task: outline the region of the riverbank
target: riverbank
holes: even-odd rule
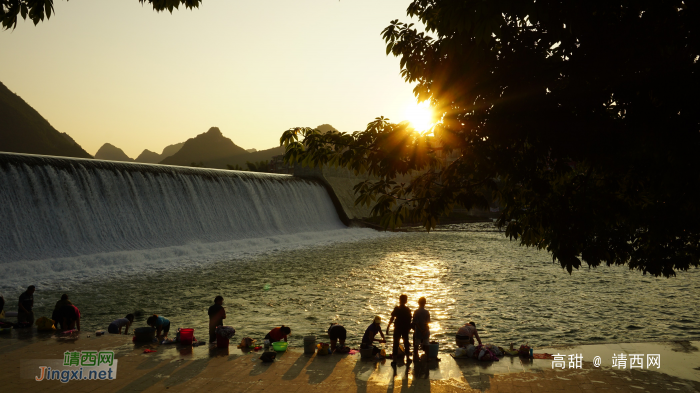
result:
[[[251,352],[237,349],[233,340],[231,347],[221,349],[208,345],[191,348],[177,345],[134,345],[128,336],[109,335],[97,337],[92,333],[83,333],[75,340],[61,339],[49,334],[16,331],[0,337],[0,385],[4,391],[56,391],[89,392],[95,391],[128,392],[314,392],[360,393],[371,392],[545,392],[553,391],[584,392],[700,392],[700,341],[692,341],[589,345],[539,349],[534,352],[566,355],[565,369],[553,368],[553,360],[506,357],[498,362],[479,362],[468,359],[454,359],[446,354],[440,354],[440,362],[417,361],[409,367],[402,363],[394,370],[388,361],[377,362],[361,360],[359,355],[305,356],[300,348],[291,348],[285,353],[280,353],[274,363],[262,363],[258,358],[261,352]],[[82,381],[34,381],[39,372],[36,359],[62,361],[66,351],[114,351],[118,364],[114,380]],[[619,354],[645,354],[642,369],[618,369],[612,367],[612,355]],[[568,355],[583,354],[581,368],[569,368]],[[659,354],[659,366],[647,367],[646,354]],[[595,366],[594,356],[602,357],[602,364]],[[153,349],[158,352],[144,353],[144,349]]]

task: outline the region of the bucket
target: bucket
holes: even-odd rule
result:
[[[373,357],[373,348],[361,348],[360,350],[360,354],[362,359],[369,359]]]
[[[230,341],[229,339],[218,334],[216,336],[217,348],[226,348],[230,345]]]
[[[429,350],[428,355],[429,358],[436,358],[438,357],[439,345],[438,343],[430,343],[428,346]]]
[[[316,350],[316,337],[314,336],[305,336],[303,340],[304,342],[304,353],[310,355],[314,354]]]
[[[135,337],[135,341],[140,342],[151,342],[155,337],[156,329],[151,327],[141,327],[135,329],[134,332]]]
[[[193,340],[194,336],[194,329],[180,329],[180,343],[183,345],[192,345]]]

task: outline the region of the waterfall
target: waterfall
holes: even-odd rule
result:
[[[174,257],[215,252],[226,253],[284,243],[306,242],[349,231],[341,221],[326,190],[319,184],[287,175],[282,175],[55,157],[0,152],[0,276],[32,275],[32,269],[48,269],[50,273],[73,272],[105,265],[128,265],[135,260],[163,260]]]

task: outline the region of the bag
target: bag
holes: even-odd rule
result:
[[[497,357],[502,357],[504,353],[502,352],[500,348],[492,344],[486,344],[486,347]]]
[[[267,363],[268,362],[272,362],[275,360],[277,352],[265,352],[260,356],[260,360]]]
[[[470,344],[465,348],[467,357],[471,358],[475,358],[476,347],[473,345]]]
[[[54,330],[56,329],[54,325],[54,320],[44,317],[40,317],[35,323],[38,331],[43,331]]]
[[[405,356],[405,353],[404,348],[402,344],[399,344],[399,346],[396,354],[393,354],[396,356],[400,358]]]
[[[336,353],[341,354],[349,353],[350,351],[350,347],[337,347],[335,351]]]
[[[329,353],[329,344],[324,343],[320,343],[316,345],[318,350],[317,353],[317,355],[321,356],[328,355]]]
[[[253,348],[254,346],[255,340],[249,337],[246,337],[241,340],[241,342],[238,348]]]
[[[229,326],[217,326],[215,330],[216,335],[226,339],[231,339],[235,334],[235,330],[233,327]]]

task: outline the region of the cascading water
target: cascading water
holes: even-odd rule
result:
[[[348,235],[349,230],[342,224],[327,192],[321,185],[291,176],[79,159],[0,153],[0,277],[15,279],[59,274],[84,275],[87,269],[134,269],[136,265],[152,262],[163,268],[169,259],[216,254],[223,256],[272,249],[279,246],[311,243]]]

